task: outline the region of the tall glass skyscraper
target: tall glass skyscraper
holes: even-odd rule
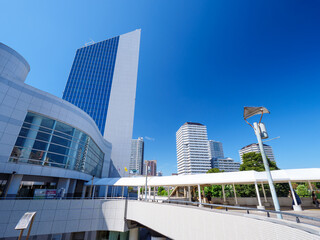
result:
[[[66,86],[64,91],[63,98],[85,111],[93,118],[105,139],[112,143],[112,150],[111,159],[114,166],[110,176],[123,176],[125,167],[129,169],[131,149],[131,142],[133,125],[135,101],[140,39],[140,29],[132,32],[83,47],[77,50],[76,54]]]
[[[116,59],[119,37],[115,37],[110,39],[78,49],[75,57],[64,93],[62,98],[72,103],[86,112],[94,119],[102,135],[104,134],[106,118],[107,114],[109,101]]]

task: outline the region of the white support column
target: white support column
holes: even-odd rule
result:
[[[290,180],[289,182],[289,186],[291,191],[291,195],[293,199],[294,203],[293,207],[294,211],[302,211],[301,205],[298,205],[294,192],[291,182]]]
[[[261,183],[264,196],[264,201],[267,202],[267,199],[265,191],[264,185],[265,184]]]
[[[202,203],[201,192],[201,188],[199,184],[198,185],[198,193],[199,203],[199,207],[202,207]]]
[[[149,193],[149,198],[148,196],[149,199],[147,200],[151,201],[151,186],[147,187],[150,189],[148,189]]]
[[[308,183],[311,191],[312,193],[313,189],[312,185],[310,181],[308,181]]]
[[[224,203],[228,202],[226,200],[225,189],[225,185],[222,185],[222,190]]]
[[[105,195],[105,199],[107,199],[108,191],[108,186],[106,186]]]
[[[170,188],[169,186],[167,190],[168,192],[168,200],[170,200]]]
[[[124,196],[124,188],[126,187],[122,186],[122,199]]]
[[[130,229],[129,232],[129,240],[139,240],[139,228],[132,228],[134,229]]]
[[[191,188],[192,187],[188,186],[188,196],[190,203],[192,201],[191,196]]]
[[[82,199],[85,198],[87,186],[85,185],[84,184],[81,197]]]
[[[263,205],[262,207],[260,195],[257,183],[255,181],[255,186],[258,202],[259,205],[256,207],[259,209],[265,209],[265,208]]]
[[[233,182],[233,186],[235,201],[235,205],[240,205],[238,203],[236,191],[234,183]]]
[[[153,197],[153,201],[155,201],[156,190],[156,186],[154,186]]]
[[[138,190],[137,197],[140,202],[140,186],[138,186]]]
[[[186,187],[183,187],[184,194],[184,198],[188,197],[187,196],[186,191]]]
[[[92,199],[94,199],[95,195],[96,185],[93,186]]]

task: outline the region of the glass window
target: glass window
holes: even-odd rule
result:
[[[104,154],[91,138],[81,131],[70,126],[55,120],[29,112],[26,117],[23,126],[20,131],[19,136],[12,151],[9,161],[14,162],[21,162],[46,166],[65,168],[79,171],[99,177],[101,174],[104,158]]]

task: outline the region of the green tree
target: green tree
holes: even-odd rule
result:
[[[297,194],[301,197],[306,197],[310,196],[310,194],[306,185],[307,184],[299,184],[296,189]]]
[[[224,170],[220,170],[217,168],[213,168],[209,170],[208,169],[207,173],[215,173],[224,172]]]
[[[220,185],[210,185],[212,186],[205,187],[204,190],[205,196],[208,196],[209,195],[213,197],[221,197],[222,186]],[[213,168],[209,170],[208,169],[207,173],[215,173],[224,172],[224,170],[220,170],[217,168]]]
[[[249,152],[250,153],[243,154],[242,159],[243,159],[243,163],[240,166],[240,171],[245,171],[254,170],[259,172],[261,171],[265,171],[265,169],[261,153]],[[279,170],[275,162],[271,161],[267,158],[270,170]]]
[[[243,154],[242,159],[243,157],[243,162],[240,166],[240,171],[247,171],[252,170],[260,172],[261,171],[265,171],[265,169],[261,153],[250,152],[250,153]],[[251,185],[236,185],[236,190],[240,197],[252,197],[256,196],[255,186]],[[276,183],[275,186],[278,198],[279,197],[287,197],[289,193],[289,185],[286,183]],[[270,170],[279,170],[275,162],[271,161],[267,158]],[[270,190],[268,185],[264,185],[266,194],[267,196],[271,196]],[[260,184],[259,185],[259,192],[262,192],[261,188],[262,188]]]
[[[160,186],[159,188],[158,186],[158,196],[167,196],[168,194],[164,187]]]

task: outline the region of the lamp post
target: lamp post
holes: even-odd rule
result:
[[[147,179],[150,166],[148,166],[147,162],[146,165],[146,175],[145,190],[145,201],[147,201]]]
[[[264,149],[263,145],[262,138],[268,138],[268,133],[267,135],[266,129],[263,123],[261,123],[262,118],[264,113],[271,113],[264,107],[244,107],[244,120],[253,128],[258,141],[260,151],[263,161],[267,178],[269,185],[273,201],[275,208],[276,211],[281,211],[278,199],[275,188],[274,186],[272,177],[267,159]],[[257,114],[261,114],[260,118],[259,123],[255,122],[253,123],[253,127],[247,120],[247,119]],[[282,214],[277,214],[278,219],[282,219]]]

